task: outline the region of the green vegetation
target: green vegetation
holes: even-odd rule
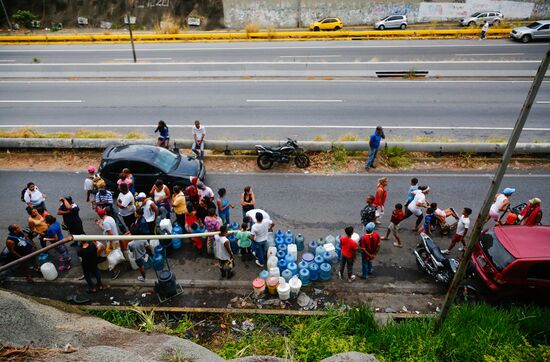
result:
[[[108,131],[100,131],[80,129],[73,133],[67,132],[58,132],[54,133],[42,132],[29,128],[23,128],[11,131],[0,131],[0,138],[62,138],[66,139],[73,138],[86,138],[91,139],[112,138],[139,139],[143,138],[143,134],[136,132],[130,132],[123,135]]]
[[[335,167],[343,167],[348,161],[348,153],[346,149],[342,145],[336,144],[333,143],[332,146],[331,151],[329,151],[332,159],[331,162]]]
[[[40,58],[36,57],[33,57],[32,60],[33,63],[40,63]]]
[[[271,355],[298,361],[318,361],[337,353],[355,351],[374,354],[382,361],[548,361],[550,357],[550,314],[548,308],[532,307],[511,307],[507,309],[496,308],[486,305],[462,305],[454,308],[441,330],[433,334],[433,318],[415,318],[381,327],[376,323],[371,309],[366,306],[330,310],[327,316],[299,316],[251,315],[212,316],[217,320],[211,321],[207,339],[198,342],[226,358],[236,358],[251,355]],[[140,330],[143,318],[136,312],[123,312],[104,311],[91,313],[120,325],[127,326],[131,320],[135,327]],[[189,330],[201,328],[184,318],[173,330],[161,323],[162,329],[184,338]],[[251,319],[255,327],[253,331],[234,331],[225,327],[227,320],[237,320],[237,324],[246,319]],[[167,361],[182,361],[182,355],[176,351],[165,357]],[[148,315],[153,321],[152,327],[159,330],[154,323],[158,316]],[[211,332],[212,326],[220,326],[216,332]]]
[[[13,14],[12,18],[14,22],[29,29],[32,28],[32,22],[38,20],[38,16],[34,15],[32,12],[25,10],[18,10]]]
[[[386,157],[388,166],[394,168],[401,168],[409,166],[412,164],[412,159],[408,153],[406,152],[404,148],[400,147],[389,147],[382,150],[382,154]]]

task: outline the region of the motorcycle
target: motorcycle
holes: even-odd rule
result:
[[[437,283],[442,283],[447,286],[452,280],[458,268],[458,261],[452,258],[449,258],[442,254],[440,249],[426,233],[420,233],[422,240],[418,245],[414,251],[416,258],[416,262],[419,269],[434,278]]]
[[[255,147],[258,154],[257,163],[258,167],[263,170],[266,170],[271,168],[275,162],[280,163],[289,163],[293,156],[295,164],[298,168],[307,168],[310,164],[310,159],[304,152],[303,148],[299,147],[296,140],[289,139],[284,145],[276,148],[267,147],[260,145],[256,145]]]

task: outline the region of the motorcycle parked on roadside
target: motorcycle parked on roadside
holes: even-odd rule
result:
[[[257,163],[258,167],[263,170],[266,170],[271,168],[275,162],[280,163],[289,163],[293,157],[295,164],[298,168],[307,168],[310,164],[310,159],[305,153],[303,148],[299,147],[297,141],[288,138],[288,141],[282,146],[273,148],[260,145],[256,145],[255,147],[258,154]]]
[[[458,268],[458,261],[443,255],[440,249],[426,233],[420,233],[422,239],[414,251],[418,268],[432,277],[437,283],[441,283],[446,286],[450,284]]]

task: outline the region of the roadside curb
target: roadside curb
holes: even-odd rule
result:
[[[415,30],[382,31],[378,30],[358,31],[313,32],[298,31],[272,32],[267,31],[250,33],[244,32],[221,33],[153,34],[133,34],[134,41],[139,43],[156,42],[190,42],[197,41],[201,42],[238,41],[285,41],[308,40],[360,40],[383,39],[442,39],[466,37],[478,37],[481,29],[419,29]],[[104,35],[60,35],[0,36],[0,45],[19,44],[61,44],[90,43],[106,43],[129,42],[131,37],[127,34],[123,35]],[[499,29],[489,29],[487,38],[508,38],[512,29],[503,28]]]
[[[0,138],[0,149],[72,149],[76,150],[89,149],[103,149],[111,145],[125,145],[134,144],[155,145],[156,139],[72,139],[36,138]],[[507,143],[478,143],[456,142],[451,143],[435,142],[384,142],[380,147],[385,148],[396,147],[408,152],[447,153],[461,153],[465,152],[503,154]],[[211,140],[206,143],[206,149],[226,152],[247,150],[253,152],[258,144],[270,147],[276,147],[282,145],[285,141],[247,140]],[[343,148],[348,151],[366,151],[370,150],[369,143],[365,141],[343,142],[331,142],[301,141],[299,145],[307,151],[318,152],[332,150],[335,146]],[[517,143],[514,153],[535,154],[550,154],[550,143]],[[175,144],[180,148],[190,148],[192,143],[190,139],[175,139]]]
[[[429,283],[395,282],[397,283],[380,283],[360,280],[350,284],[343,281],[335,280],[316,284],[312,284],[306,287],[324,287],[329,290],[334,291],[345,291],[381,293],[398,294],[403,293],[407,294],[411,293],[422,294],[441,294],[437,285]],[[213,288],[224,289],[250,289],[252,292],[252,281],[207,280],[183,279],[176,282],[183,288],[209,289]],[[106,284],[112,287],[154,287],[156,279],[151,278],[143,282],[139,282],[134,279],[122,279],[110,280]],[[56,286],[63,285],[74,285],[85,286],[85,281],[74,278],[59,278],[54,281],[48,281],[41,279],[34,280],[34,284],[39,284]],[[26,283],[25,277],[9,277],[4,281],[15,283]]]

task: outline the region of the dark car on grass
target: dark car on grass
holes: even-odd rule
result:
[[[135,179],[135,185],[136,191],[142,191],[148,193],[157,179],[163,180],[165,184],[171,188],[175,185],[188,186],[194,176],[204,181],[206,171],[203,162],[194,156],[181,155],[176,149],[172,151],[161,147],[146,145],[124,145],[122,146],[111,146],[105,149],[103,153],[99,169],[100,175],[106,182],[108,188],[112,190],[117,190],[117,181],[121,172],[124,168],[129,168]]]
[[[483,233],[475,248],[470,261],[468,278],[463,281],[459,289],[458,296],[460,301],[473,301],[486,300],[495,302],[522,299],[533,299],[546,298],[547,302],[550,295],[550,226],[527,226],[505,225],[496,227]]]

